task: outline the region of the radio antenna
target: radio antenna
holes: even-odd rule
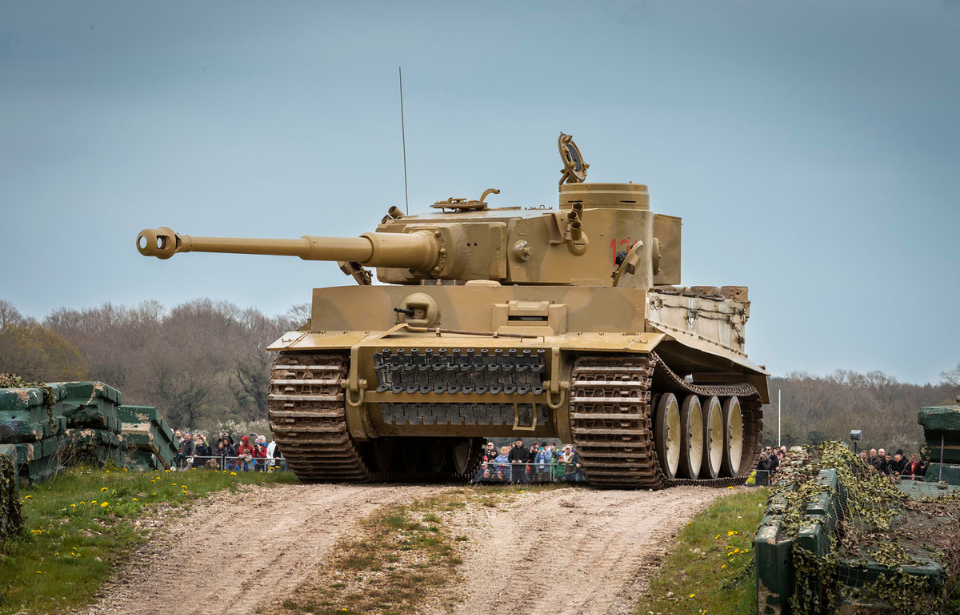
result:
[[[400,94],[401,125],[402,133],[403,154],[404,176],[405,204],[405,213],[409,216],[408,188],[407,187],[407,168],[405,146],[405,139],[404,116],[403,109],[402,86],[402,67],[398,67],[399,76]]]

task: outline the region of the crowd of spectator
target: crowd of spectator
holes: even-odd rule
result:
[[[882,449],[870,449],[869,453],[865,450],[860,452],[860,461],[880,474],[897,477],[906,480],[924,480],[927,469],[927,462],[918,458],[916,454],[911,454],[908,459],[901,450],[897,450],[895,454],[891,456],[888,452]]]
[[[761,471],[765,471],[771,474],[777,472],[787,452],[787,448],[783,446],[775,449],[767,444],[761,452],[756,470]]]
[[[571,482],[580,482],[584,480],[578,455],[573,445],[569,444],[559,447],[552,442],[534,442],[528,446],[519,438],[511,445],[497,448],[493,442],[486,442],[481,467],[475,478],[475,482],[497,482],[512,483],[564,481]]]
[[[204,434],[187,431],[176,430],[174,435],[178,443],[178,453],[175,464],[177,470],[189,470],[194,468],[215,469],[223,471],[268,471],[276,467],[278,463],[283,465],[281,452],[274,441],[267,442],[266,436],[253,433],[241,436],[236,443],[232,434],[221,431],[214,442],[208,439]]]

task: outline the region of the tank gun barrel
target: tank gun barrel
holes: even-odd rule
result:
[[[166,226],[155,229],[145,229],[137,236],[137,249],[143,255],[166,259],[180,252],[197,252],[297,256],[304,260],[337,261],[354,262],[374,267],[400,267],[429,272],[439,263],[444,253],[433,233],[428,231],[419,231],[408,233],[369,232],[355,238],[304,236],[298,239],[272,239],[201,237],[179,234]]]

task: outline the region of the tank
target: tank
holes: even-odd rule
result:
[[[451,198],[432,204],[429,212],[410,216],[391,206],[375,230],[354,238],[305,236],[298,239],[211,238],[180,235],[165,227],[141,232],[137,239],[139,253],[164,259],[184,251],[296,256],[307,260],[334,261],[353,281],[350,285],[313,289],[310,321],[270,345],[278,354],[270,379],[269,414],[274,435],[290,466],[303,481],[383,481],[416,479],[469,480],[479,467],[484,437],[555,438],[575,445],[586,481],[599,487],[655,489],[680,484],[729,485],[738,483],[756,466],[762,430],[761,404],[768,402],[767,372],[745,355],[745,329],[751,310],[746,286],[681,286],[681,219],[651,211],[647,186],[636,183],[585,183],[588,167],[570,136],[561,134],[558,144],[563,164],[557,207],[495,207],[486,201],[500,191],[490,188],[477,200]]]

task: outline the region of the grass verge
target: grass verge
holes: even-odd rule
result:
[[[764,513],[768,489],[750,489],[721,498],[695,517],[678,535],[658,574],[651,582],[647,594],[638,604],[637,615],[667,615],[682,614],[739,615],[757,612],[756,601],[753,546],[752,541]]]
[[[23,489],[20,494],[25,529],[22,535],[9,539],[0,546],[0,615],[15,613],[34,614],[60,613],[91,603],[102,583],[118,565],[128,560],[133,548],[148,539],[150,531],[139,521],[156,513],[187,507],[198,498],[221,489],[235,489],[242,484],[273,484],[298,482],[293,473],[238,473],[197,470],[186,472],[130,472],[117,468],[107,469],[72,468],[40,485]]]
[[[553,488],[548,486],[458,488],[406,504],[395,504],[382,508],[359,523],[359,537],[342,541],[336,548],[334,558],[325,564],[314,579],[302,586],[274,611],[272,615],[328,615],[417,613],[424,602],[458,580],[457,568],[462,562],[459,555],[468,537],[454,534],[448,523],[453,514],[469,506],[496,507],[512,500],[518,492]],[[456,597],[451,597],[449,606],[454,606]]]

